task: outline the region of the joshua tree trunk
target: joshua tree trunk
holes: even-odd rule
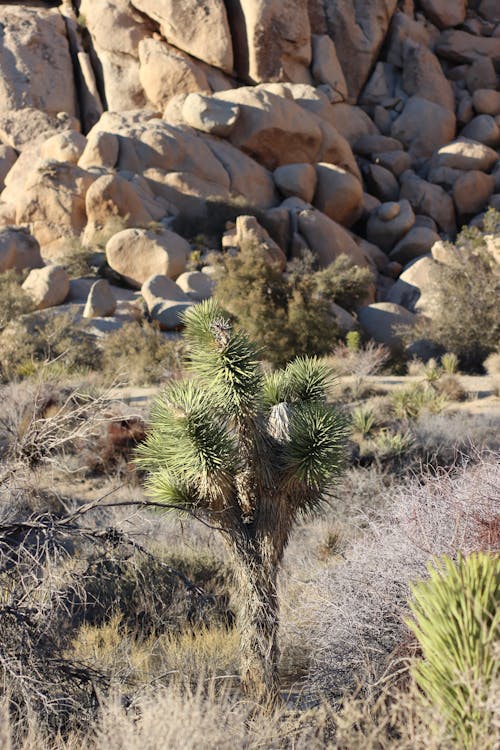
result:
[[[240,629],[240,655],[242,687],[247,696],[259,702],[274,703],[277,699],[279,692],[278,668],[279,654],[278,640],[279,608],[276,585],[277,565],[263,562],[261,554],[242,552],[234,550],[235,563],[238,579],[240,597],[238,612],[238,618]]]

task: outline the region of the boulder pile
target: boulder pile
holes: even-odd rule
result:
[[[500,209],[500,5],[493,0],[257,0],[185,0],[180,4],[167,0],[65,0],[61,2],[0,4],[0,270],[31,269],[23,285],[39,309],[71,301],[71,284],[60,264],[75,241],[93,251],[106,232],[105,255],[113,281],[140,291],[148,314],[166,330],[178,327],[181,310],[211,295],[213,284],[208,267],[189,270],[190,243],[197,234],[222,248],[237,247],[250,236],[264,242],[270,257],[283,263],[308,248],[324,267],[342,253],[374,272],[374,301],[359,311],[359,324],[375,339],[392,345],[398,322],[410,323],[417,314],[433,315],[428,286],[442,260],[438,248],[464,224],[477,223],[489,205]],[[93,279],[87,287],[85,317],[114,316],[117,304],[109,285]],[[224,227],[225,216],[239,220]]]

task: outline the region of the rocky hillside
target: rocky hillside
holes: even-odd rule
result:
[[[178,311],[211,294],[211,268],[185,271],[194,236],[215,233],[220,247],[236,247],[249,237],[262,240],[282,262],[309,248],[324,267],[342,253],[374,272],[373,296],[358,313],[363,328],[380,341],[392,341],[394,323],[413,320],[430,280],[448,260],[442,239],[452,239],[463,223],[478,222],[487,205],[500,209],[500,92],[500,6],[496,0],[122,0],[65,0],[58,2],[13,2],[0,4],[0,270],[32,268],[23,285],[38,309],[72,303],[72,315],[95,317],[96,331],[118,326],[129,317],[144,315],[129,287],[140,290],[151,315],[166,329],[178,326]],[[105,242],[107,264],[115,272],[113,284],[90,277],[71,281],[59,262],[79,246],[94,249]],[[217,220],[241,214],[235,225],[216,227]],[[498,263],[500,248],[492,238],[489,248]],[[99,319],[113,317],[99,328]]]

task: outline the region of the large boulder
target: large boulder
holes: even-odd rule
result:
[[[79,122],[75,117],[66,113],[58,113],[55,117],[39,109],[30,107],[25,108],[2,111],[0,108],[0,141],[20,152],[33,147],[44,142],[51,136],[59,132],[70,129],[79,130]]]
[[[489,37],[472,34],[462,30],[449,29],[442,32],[436,46],[436,52],[439,56],[456,63],[471,63],[482,57],[490,58],[492,62],[496,63],[500,62],[500,37],[496,36]]]
[[[72,130],[68,130],[54,135],[47,139],[41,147],[41,157],[44,159],[77,164],[86,146],[86,138],[79,132]]]
[[[367,239],[372,243],[388,253],[397,242],[409,232],[415,223],[415,214],[408,200],[403,199],[399,202],[381,204],[378,208],[371,212],[370,216],[367,223]]]
[[[432,164],[437,167],[445,167],[460,170],[472,170],[489,171],[498,160],[498,156],[495,150],[485,145],[460,136],[460,138],[440,148],[432,159]]]
[[[151,318],[159,324],[161,330],[174,330],[180,327],[182,323],[181,317],[194,303],[173,280],[163,275],[151,275],[143,284],[141,288],[141,294],[146,304]]]
[[[148,99],[159,111],[163,111],[170,99],[179,94],[194,92],[210,92],[210,88],[206,77],[202,69],[186,54],[162,41],[150,38],[146,38],[139,43],[140,75],[140,80]]]
[[[360,324],[366,333],[377,342],[387,345],[394,351],[400,351],[404,349],[403,336],[403,331],[415,324],[415,316],[410,312],[400,305],[390,302],[377,302],[358,309],[358,319]]]
[[[403,173],[401,180],[401,188],[400,197],[408,200],[416,214],[421,214],[432,217],[442,231],[452,236],[456,232],[455,212],[452,198],[439,186],[429,183],[410,171]]]
[[[326,35],[312,35],[311,39],[312,45],[312,73],[314,78],[318,83],[328,85],[334,93],[334,101],[344,101],[348,95],[346,80],[337,56],[334,43],[330,37]]]
[[[54,117],[59,111],[74,115],[76,111],[76,98],[73,77],[73,70],[64,21],[57,8],[31,7],[27,4],[17,5],[3,3],[0,7],[0,28],[2,32],[0,38],[0,111],[8,111],[31,107],[41,110]]]
[[[440,265],[431,256],[424,256],[415,260],[406,267],[396,282],[391,288],[387,297],[388,301],[402,306],[412,312],[431,316],[434,304],[434,284],[439,277]]]
[[[195,302],[199,302],[211,298],[215,283],[209,274],[201,271],[186,271],[179,276],[176,280],[176,284],[184,291],[189,298]]]
[[[168,206],[171,214],[176,215],[181,214],[184,220],[189,221],[200,219],[207,219],[212,215],[214,204],[230,206],[232,199],[229,189],[225,186],[199,177],[189,172],[169,172],[158,169],[148,169],[144,171],[144,176],[154,194],[164,200]]]
[[[139,77],[139,59],[138,50],[139,42],[150,35],[151,30],[143,17],[136,11],[128,0],[81,0],[80,13],[85,19],[86,26],[92,40],[93,47],[98,59],[98,73],[107,109],[115,111],[130,110],[146,106],[146,98]]]
[[[249,82],[277,81],[310,82],[309,66],[311,62],[311,32],[307,4],[301,0],[226,0],[234,41],[235,68],[239,78]]]
[[[152,275],[161,275],[174,279],[184,271],[190,250],[189,243],[177,234],[168,230],[152,231],[141,229],[130,228],[117,233],[108,242],[106,246],[106,258],[110,267],[119,274],[132,286],[138,288]]]
[[[363,189],[360,181],[350,173],[334,165],[325,163],[317,163],[316,168],[317,183],[314,198],[314,205],[333,220],[347,227],[351,226],[360,216],[362,212],[362,203]]]
[[[440,105],[417,96],[412,96],[407,100],[402,113],[394,122],[391,129],[391,135],[400,141],[409,149],[410,155],[415,158],[422,157],[429,157],[443,145],[451,141],[455,135],[456,120],[453,112]]]
[[[236,123],[239,113],[239,107],[232,104],[196,93],[187,94],[182,106],[182,116],[185,123],[195,129],[215,136],[226,137],[230,134]]]
[[[311,165],[307,163],[299,163],[285,165],[278,167],[273,174],[276,185],[280,191],[285,197],[296,196],[308,203],[312,202],[316,188],[317,177],[315,168]]]
[[[497,91],[489,89],[478,89],[473,92],[472,103],[475,110],[478,114],[485,114],[495,116],[500,115],[500,91]]]
[[[5,188],[5,179],[17,160],[17,153],[10,145],[0,144],[0,193]]]
[[[93,175],[72,164],[49,161],[42,161],[29,175],[26,180],[23,193],[19,197],[16,207],[16,224],[27,224],[42,247],[63,237],[79,235],[85,226],[86,218],[85,199],[88,191],[95,179]]]
[[[348,256],[354,264],[364,267],[370,267],[371,265],[362,250],[348,231],[320,211],[306,207],[297,211],[298,227],[299,231],[316,257],[321,267],[328,267],[339,255],[344,254]]]
[[[204,0],[203,4],[196,0],[185,0],[181,3],[170,0],[134,0],[134,6],[159,24],[162,34],[169,43],[197,58],[228,73],[233,71],[233,56],[232,43],[224,0]]]
[[[117,302],[109,282],[104,278],[94,282],[90,288],[83,313],[83,318],[107,317],[111,316],[116,312]]]
[[[44,267],[35,269],[31,271],[22,285],[23,290],[32,298],[35,308],[40,310],[58,305],[63,303],[68,294],[70,286],[69,276],[66,271],[62,266],[54,265],[49,265]]]
[[[39,244],[36,239],[27,232],[26,229],[19,227],[6,227],[0,229],[0,274],[10,269],[22,270],[42,267],[44,264],[40,254],[40,249]]]
[[[429,19],[437,26],[442,29],[461,25],[464,21],[466,17],[466,0],[420,0],[420,5]]]
[[[92,167],[103,167],[111,169],[115,167],[119,154],[119,142],[118,138],[115,134],[101,131],[94,128],[88,135],[86,144],[78,162],[79,166],[85,169]]]
[[[354,3],[350,0],[320,0],[328,35],[333,39],[338,57],[347,83],[350,100],[356,101],[372,69],[387,33],[391,19],[397,5],[397,0],[367,0],[361,3]]]
[[[86,196],[85,204],[89,227],[101,228],[112,219],[120,216],[127,226],[140,226],[150,224],[155,218],[142,199],[133,183],[118,174],[107,174],[99,177],[91,186]],[[87,227],[87,234],[91,231]]]
[[[262,227],[254,216],[248,215],[239,215],[236,220],[236,231],[235,235],[236,245],[239,247],[251,245],[263,253],[266,261],[278,264],[282,271],[286,265],[286,255],[280,246],[272,239],[267,230]]]
[[[269,169],[273,169],[283,164],[298,162],[314,162],[321,146],[322,132],[317,120],[291,99],[276,95],[260,87],[243,87],[238,89],[214,94],[216,98],[238,105],[240,109],[240,115],[229,137],[231,143],[251,156]]]
[[[494,148],[500,145],[500,125],[496,122],[496,118],[486,114],[482,114],[473,118],[462,130],[461,135],[466,138],[473,140]]]
[[[395,246],[390,253],[389,257],[392,261],[396,261],[404,266],[413,260],[430,252],[433,245],[439,241],[439,236],[433,229],[428,227],[415,225]]]
[[[488,175],[476,170],[469,170],[458,177],[453,186],[453,197],[458,215],[462,217],[477,214],[485,208],[494,191],[495,185],[495,179],[493,175]]]
[[[409,96],[416,96],[433,102],[447,109],[451,112],[455,113],[455,99],[452,87],[444,74],[438,59],[430,50],[422,46],[407,44],[404,53],[402,79],[402,87]]]

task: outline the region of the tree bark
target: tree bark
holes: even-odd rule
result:
[[[277,566],[271,563],[265,564],[259,554],[242,554],[240,550],[235,552],[235,560],[238,577],[240,598],[238,610],[238,619],[240,631],[240,661],[242,689],[248,697],[260,703],[274,704],[277,700],[279,695],[278,663],[279,657],[278,636],[279,614],[279,606],[276,586]]]

